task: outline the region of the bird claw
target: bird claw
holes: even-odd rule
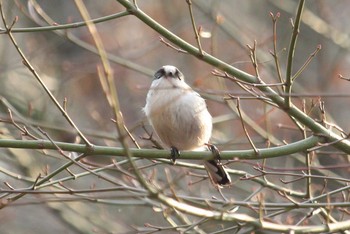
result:
[[[212,144],[207,143],[206,146],[208,147],[209,151],[211,151],[214,157],[214,160],[216,160],[220,161],[221,158],[219,149],[214,145]]]
[[[220,152],[216,146],[212,144],[206,144],[206,147],[207,145],[209,151],[211,151],[214,158],[211,160],[205,161],[205,166],[207,170],[210,179],[212,183],[216,186],[220,187],[227,186],[231,184],[231,180],[230,176],[226,170],[225,171],[225,166],[221,163],[221,159]]]
[[[171,161],[174,165],[176,161],[176,159],[180,157],[180,153],[178,149],[175,147],[171,147],[171,155],[170,153]]]

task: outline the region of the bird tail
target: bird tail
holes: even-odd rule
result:
[[[214,159],[216,160],[212,160],[204,161],[204,165],[207,171],[208,175],[210,179],[213,184],[221,187],[223,186],[227,186],[231,184],[231,180],[230,176],[223,165],[222,164],[219,159]]]

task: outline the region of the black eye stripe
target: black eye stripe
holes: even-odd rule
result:
[[[175,77],[176,77],[180,80],[184,79],[183,78],[183,74],[177,69],[176,68]]]
[[[165,75],[165,71],[164,68],[162,68],[158,70],[154,75],[154,79],[158,79]]]
[[[173,69],[167,70],[163,67],[159,69],[154,75],[154,79],[159,79],[164,76],[170,77],[172,78],[176,78],[180,80],[183,80],[183,74],[176,68],[174,71]]]

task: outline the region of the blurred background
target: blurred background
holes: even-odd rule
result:
[[[111,62],[121,108],[126,125],[142,148],[153,148],[153,143],[146,139],[152,131],[143,114],[142,110],[153,73],[166,63],[178,67],[184,74],[187,82],[206,98],[209,110],[214,118],[213,142],[222,150],[251,149],[250,145],[244,132],[233,101],[229,103],[222,98],[228,94],[241,97],[240,108],[254,124],[247,124],[248,131],[255,145],[261,148],[294,142],[303,137],[289,117],[282,111],[255,99],[247,98],[248,94],[235,83],[213,75],[214,68],[193,56],[172,49],[160,40],[160,35],[134,16],[128,16],[105,20],[96,25]],[[13,34],[19,46],[42,79],[61,104],[66,97],[67,112],[92,143],[98,145],[119,146],[113,115],[98,78],[97,69],[102,63],[95,51],[94,42],[86,27],[74,27],[64,30],[36,30],[51,25],[61,25],[83,21],[74,1],[39,0],[35,1],[13,0],[3,2],[3,10],[9,25],[17,15],[19,20],[13,27]],[[175,211],[168,209],[169,214],[144,200],[145,192],[113,191],[88,194],[82,196],[51,194],[27,195],[14,203],[0,210],[0,226],[3,233],[135,233],[147,223],[157,226],[169,226],[172,222],[185,224],[195,222],[196,218],[190,216],[173,218]],[[203,50],[247,73],[254,74],[247,47],[257,41],[257,58],[261,77],[265,83],[279,83],[275,63],[270,53],[273,49],[273,26],[270,14],[281,13],[277,23],[277,49],[282,75],[285,75],[287,55],[292,29],[290,19],[294,17],[298,2],[290,0],[220,0],[193,0],[194,16],[197,26],[201,28],[201,41]],[[345,132],[349,131],[349,81],[339,78],[339,74],[349,79],[350,43],[348,21],[349,3],[345,1],[308,0],[306,4],[295,54],[294,73],[300,68],[320,44],[321,49],[296,81],[293,90],[295,97],[293,101],[300,109],[304,101],[306,110],[315,119],[321,119],[318,103],[324,101],[328,121],[339,125]],[[7,34],[1,33],[0,38],[0,139],[25,139],[11,121],[9,108],[15,121],[40,138],[46,139],[36,128],[43,128],[54,141],[82,143],[42,88],[23,63]],[[53,171],[67,161],[56,152],[48,151],[17,149],[0,149],[0,182],[6,182],[17,189],[29,187],[39,174]],[[206,175],[204,171],[147,160],[139,160],[138,165],[147,167],[141,172],[161,186],[167,183],[166,170],[176,179],[175,187],[178,194],[191,197],[223,200],[207,179],[199,181]],[[266,202],[284,200],[271,189],[263,189],[257,182],[241,179],[244,173],[259,174],[252,166],[262,163],[272,168],[296,168],[304,168],[304,161],[297,159],[302,153],[294,156],[252,161],[231,161],[226,165],[243,173],[232,174],[233,186],[222,191],[226,198],[239,201],[249,199],[256,201],[256,196],[263,193]],[[195,46],[195,38],[186,1],[156,0],[138,0],[138,7],[170,31]],[[315,173],[347,177],[349,171],[336,165],[348,165],[347,157],[336,152],[324,154],[320,152],[314,160],[315,166],[334,165],[331,169]],[[95,1],[84,1],[92,19],[110,15],[125,11],[124,7],[115,0]],[[111,186],[108,182],[93,175],[68,180],[62,184],[71,189],[93,189]],[[123,169],[111,168],[103,171],[105,175],[141,189],[137,181],[130,178],[123,170],[130,172],[128,164],[123,164]],[[282,175],[267,177],[275,184],[299,191],[305,190],[305,180],[283,185],[279,179],[293,179]],[[94,168],[110,165],[112,158],[101,155],[87,158],[86,162]],[[273,220],[293,224],[308,211],[298,210],[294,215],[283,214]],[[324,179],[314,180],[315,194],[343,185],[337,182],[324,185]],[[233,224],[212,222],[202,223],[201,228],[207,232],[228,228]],[[55,180],[69,177],[71,172],[65,171],[56,176]],[[250,208],[240,208],[239,212],[256,215]],[[84,173],[82,168],[70,167],[74,174]],[[310,219],[308,224],[317,224],[319,220]],[[262,128],[266,134],[259,134],[256,128]],[[122,161],[126,157],[114,157],[115,161]],[[9,189],[1,183],[0,188]],[[43,189],[54,189],[53,185]]]

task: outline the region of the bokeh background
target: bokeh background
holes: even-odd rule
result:
[[[251,149],[239,118],[222,98],[227,93],[241,97],[241,108],[254,123],[266,130],[268,136],[261,136],[250,126],[246,127],[256,146],[262,148],[274,145],[273,138],[290,143],[303,138],[288,116],[280,110],[254,99],[246,99],[247,95],[236,84],[213,75],[213,67],[188,54],[178,52],[160,41],[160,35],[134,16],[128,16],[107,20],[96,25],[111,62],[122,112],[126,124],[142,148],[150,148],[154,145],[141,137],[148,137],[143,126],[151,133],[151,128],[145,120],[142,110],[153,73],[162,65],[171,64],[179,68],[185,75],[187,82],[205,97],[215,122],[212,141],[222,150]],[[98,77],[97,68],[101,63],[99,56],[94,52],[93,40],[86,27],[81,27],[55,31],[49,30],[37,31],[31,28],[48,26],[43,14],[47,15],[57,25],[83,21],[74,1],[39,0],[35,1],[3,0],[3,10],[9,23],[18,15],[18,22],[14,25],[13,34],[18,44],[50,90],[61,103],[67,98],[67,110],[72,119],[95,145],[119,146],[115,124],[111,120],[113,113],[107,101]],[[201,42],[204,50],[241,70],[254,74],[247,47],[257,41],[257,56],[261,78],[267,83],[278,83],[274,61],[270,53],[273,48],[273,26],[270,14],[281,13],[277,25],[277,47],[283,76],[286,68],[287,53],[292,31],[290,19],[294,17],[298,1],[286,0],[220,0],[193,0],[193,8],[196,24],[201,27]],[[315,119],[320,119],[320,112],[317,107],[311,108],[321,99],[325,104],[328,121],[338,124],[347,133],[349,129],[349,95],[350,82],[339,78],[339,74],[345,77],[350,77],[349,63],[350,31],[348,24],[350,6],[347,1],[308,0],[306,6],[295,53],[294,72],[298,70],[320,44],[322,49],[296,81],[293,90],[296,97],[292,99],[299,108],[304,100],[307,108]],[[77,196],[41,195],[28,195],[0,211],[0,225],[2,233],[116,233],[136,232],[132,227],[142,227],[146,223],[158,226],[168,226],[169,222],[162,213],[148,204],[137,204],[138,198],[126,193],[109,192],[93,194],[87,199]],[[67,142],[79,142],[72,129],[22,62],[7,34],[0,34],[0,139],[26,139],[10,122],[8,107],[12,112],[15,120],[43,138],[35,127],[39,126],[47,132],[53,140]],[[28,150],[0,149],[0,182],[7,182],[15,188],[27,188],[38,175],[57,168],[66,161],[57,152]],[[186,1],[156,0],[138,0],[137,5],[146,13],[169,30],[195,46],[195,39]],[[207,199],[219,196],[208,180],[192,184],[199,179],[187,172],[205,175],[204,171],[159,164],[143,172],[150,177],[155,176],[160,184],[166,183],[165,168],[173,175],[183,175],[177,180],[176,188],[179,194]],[[234,183],[233,188],[222,190],[227,198],[237,200],[244,200],[258,190],[259,185],[232,174]],[[92,19],[125,11],[124,7],[114,0],[96,1],[84,1]],[[63,183],[68,187],[78,189],[106,187],[109,183],[91,175]],[[286,168],[301,167],[303,163],[295,159],[282,157],[265,161],[270,167]],[[334,154],[326,154],[314,160],[320,165],[347,164],[347,157]],[[263,161],[238,162],[229,162],[228,167],[256,174],[252,166]],[[108,165],[112,159],[102,155],[86,159],[94,165]],[[117,180],[122,180],[137,186],[117,169],[104,172]],[[209,232],[230,226],[224,223],[208,222],[201,227]],[[348,170],[335,167],[325,172],[347,177]],[[266,201],[274,201],[278,195],[268,190],[265,194]],[[303,189],[304,181],[282,186]],[[276,220],[288,220],[304,214],[300,212],[294,216],[279,216]],[[324,186],[321,179],[315,186],[315,193],[320,193]],[[69,177],[69,172],[62,172],[57,178]],[[279,177],[271,176],[272,181],[280,185]],[[150,165],[148,160],[140,160],[139,165]],[[80,173],[83,169],[73,168],[74,173]],[[44,14],[37,13],[40,8]],[[102,199],[93,201],[92,197]],[[246,213],[255,213],[246,209]],[[1,188],[9,188],[2,184]],[[126,159],[121,157],[114,160]]]

